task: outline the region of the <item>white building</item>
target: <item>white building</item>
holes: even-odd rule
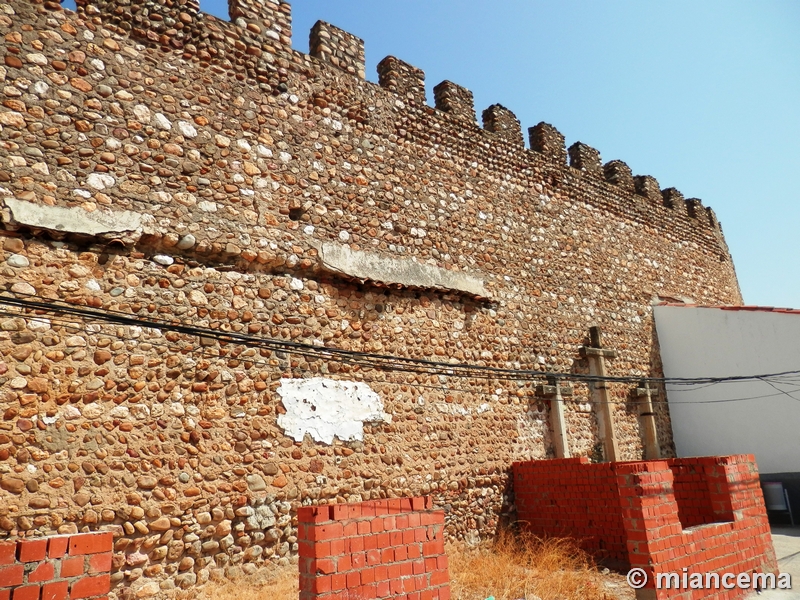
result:
[[[755,454],[762,481],[781,481],[788,491],[794,514],[800,516],[800,311],[755,307],[707,307],[665,304],[654,307],[656,327],[665,378],[725,378],[758,375],[770,375],[762,378],[687,385],[672,381],[666,386],[675,445],[678,457],[738,454]]]

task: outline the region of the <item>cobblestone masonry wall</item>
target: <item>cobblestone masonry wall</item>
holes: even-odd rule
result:
[[[591,325],[603,325],[605,344],[620,353],[608,367],[611,375],[658,375],[650,303],[659,297],[715,304],[741,302],[733,265],[714,214],[647,176],[633,176],[622,162],[602,166],[597,152],[582,144],[567,152],[562,134],[546,123],[530,129],[532,151],[525,148],[519,120],[498,104],[484,111],[480,128],[470,92],[449,81],[435,87],[436,108],[425,105],[424,72],[391,57],[381,62],[381,86],[363,80],[361,40],[323,23],[316,28],[316,58],[291,49],[291,10],[286,2],[229,0],[235,23],[204,15],[195,1],[79,0],[79,14],[60,10],[57,1],[0,1],[0,216],[3,226],[0,284],[17,297],[31,294],[136,317],[177,319],[202,327],[324,346],[426,359],[582,373],[588,369],[578,352]],[[112,597],[147,592],[170,596],[213,577],[252,571],[265,561],[288,563],[297,553],[296,518],[298,506],[430,494],[446,514],[447,536],[489,535],[510,508],[508,467],[513,460],[544,458],[552,451],[546,409],[528,382],[457,378],[370,369],[315,355],[246,348],[170,331],[5,309],[0,325],[0,535],[14,538],[97,530],[113,532]],[[321,443],[319,431],[302,439],[304,400],[280,381],[313,377],[329,392],[332,380],[360,383],[335,392],[351,404],[366,398],[374,411],[343,429],[330,405],[325,429],[350,440]],[[597,442],[596,422],[585,386],[577,385],[565,414],[573,453],[589,456]],[[626,459],[641,458],[641,435],[632,385],[611,385],[621,451]],[[672,447],[667,410],[657,402],[662,451],[668,456]]]

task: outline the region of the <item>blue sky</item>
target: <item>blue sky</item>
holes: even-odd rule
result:
[[[308,32],[316,19],[323,19],[365,39],[368,78],[376,81],[375,66],[384,56],[392,54],[426,71],[429,103],[434,85],[447,78],[474,91],[477,111],[499,102],[515,112],[525,129],[545,120],[566,135],[568,145],[579,140],[600,150],[603,160],[622,159],[637,173],[655,176],[663,187],[676,187],[687,197],[697,197],[717,212],[732,253],[746,304],[800,307],[800,85],[800,3],[793,0],[724,0],[645,2],[638,0],[494,0],[294,0],[294,48],[308,51]],[[227,19],[227,0],[201,0],[202,10]]]

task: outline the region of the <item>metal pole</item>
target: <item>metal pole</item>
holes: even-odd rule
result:
[[[784,496],[786,505],[789,512],[791,526],[794,527],[795,525],[793,517],[793,514],[790,502],[789,501],[788,490],[785,489],[787,488],[783,488]]]

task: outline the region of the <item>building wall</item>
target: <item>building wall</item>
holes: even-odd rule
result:
[[[469,90],[448,81],[436,86],[435,107],[426,104],[423,72],[393,57],[380,62],[378,86],[364,80],[362,40],[325,23],[314,26],[310,56],[291,49],[291,11],[288,3],[231,1],[232,24],[203,14],[193,0],[159,3],[80,1],[80,14],[58,11],[58,2],[14,2],[0,10],[3,57],[0,120],[1,283],[16,299],[48,298],[97,315],[6,308],[0,327],[0,495],[0,536],[104,530],[115,533],[112,594],[134,593],[155,580],[163,595],[220,576],[254,571],[264,560],[286,564],[297,555],[297,511],[299,506],[427,495],[447,510],[446,534],[458,538],[492,534],[510,508],[508,466],[515,460],[543,458],[552,452],[546,403],[535,397],[535,381],[383,369],[314,350],[324,347],[434,361],[456,361],[484,366],[586,373],[579,351],[591,325],[602,325],[605,344],[619,352],[608,373],[637,377],[659,373],[650,304],[657,297],[691,298],[702,303],[738,303],[741,299],[728,250],[713,212],[615,161],[603,165],[597,151],[581,143],[566,149],[563,137],[547,123],[531,128],[529,150],[514,113],[497,104],[483,111],[480,128]],[[576,385],[566,416],[572,452],[589,456],[599,440],[586,385]],[[610,385],[622,455],[641,458],[641,436],[632,384]],[[278,340],[269,346],[220,341],[207,330]],[[672,453],[669,413],[662,406],[658,418],[663,453]],[[287,379],[316,379],[302,395]]]
[[[701,456],[727,454],[734,452],[755,454],[761,474],[800,472],[800,458],[797,454],[798,431],[796,425],[800,420],[800,402],[792,397],[797,388],[795,379],[777,378],[767,381],[760,380],[693,386],[670,384],[667,391],[677,456]],[[674,378],[721,377],[773,374],[797,370],[797,358],[800,348],[800,314],[767,310],[732,310],[686,306],[656,306],[654,312],[665,376]]]

